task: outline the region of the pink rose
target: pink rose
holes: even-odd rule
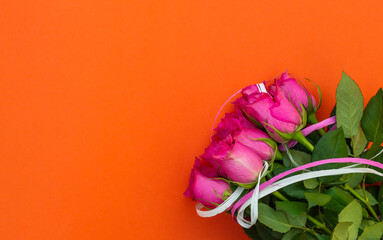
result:
[[[274,140],[282,143],[288,141],[282,138],[274,129],[275,129],[282,133],[295,133],[302,124],[303,120],[299,111],[289,102],[278,85],[275,86],[274,92],[274,97],[267,93],[263,93],[259,91],[256,85],[252,85],[242,89],[242,97],[236,100],[235,104],[260,123],[269,131]]]
[[[275,150],[268,144],[264,141],[260,140],[257,141],[253,139],[271,139],[268,134],[259,129],[255,128],[254,124],[250,123],[242,114],[239,109],[234,113],[227,113],[224,119],[219,123],[217,128],[215,129],[216,133],[213,138],[221,140],[225,140],[230,143],[239,142],[248,147],[256,152],[261,159],[266,161],[271,160],[274,154],[275,154]]]
[[[234,141],[234,143],[230,143],[225,140],[214,140],[209,147],[205,150],[205,154],[200,156],[210,162],[214,162],[220,166],[220,170],[231,180],[240,183],[246,184],[255,182],[263,166],[262,160],[255,151],[238,141]]]
[[[233,181],[246,184],[255,182],[263,166],[262,160],[269,161],[278,153],[276,147],[269,146],[269,143],[273,143],[268,134],[258,129],[244,117],[239,109],[234,113],[227,113],[216,129],[216,134],[212,137],[212,142],[201,157],[209,162],[217,168],[220,176],[227,177]]]
[[[201,165],[200,161],[197,157],[190,176],[189,185],[187,189],[183,194],[187,197],[191,197],[195,200],[201,203],[206,207],[210,208],[214,208],[218,205],[222,203],[226,197],[231,194],[230,185],[226,182],[224,180],[216,179],[206,176],[205,174],[214,174],[214,168]]]
[[[301,108],[301,103],[306,109],[310,109],[312,106],[312,110],[316,108],[316,102],[314,97],[310,94],[306,88],[299,84],[299,82],[295,79],[289,76],[287,72],[282,74],[280,78],[275,81],[275,83],[269,86],[268,91],[272,96],[274,96],[276,91],[276,86],[278,85],[281,91],[287,99],[289,99],[292,104],[298,109],[300,110]],[[309,104],[309,98],[311,102],[311,106],[310,107]]]

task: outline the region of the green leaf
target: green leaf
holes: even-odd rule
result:
[[[312,154],[312,162],[325,159],[336,158],[348,157],[348,152],[346,140],[345,140],[342,128],[338,128],[338,129],[328,132],[322,137],[316,145]],[[338,164],[331,164],[321,165],[313,168],[315,170],[321,170],[337,168],[344,166],[344,164]],[[322,182],[329,182],[337,179],[341,176],[332,176],[330,177],[326,177],[318,178]]]
[[[362,212],[363,218],[369,218],[370,216],[367,210],[365,209],[367,208],[362,208]],[[361,229],[361,226],[360,227]]]
[[[383,89],[381,88],[377,91],[376,95],[371,98],[366,107],[363,115],[361,124],[362,128],[365,133],[366,136],[369,141],[374,142],[374,141],[381,131],[379,131],[383,126],[382,117],[383,119]]]
[[[330,229],[334,229],[337,224],[338,224],[338,216],[339,212],[338,212],[324,208],[323,209],[323,213],[322,218],[324,222]],[[331,203],[327,204],[330,205]]]
[[[359,87],[347,74],[343,72],[342,77],[338,85],[336,92],[336,110],[337,126],[343,128],[344,130],[345,137],[348,138],[355,136],[357,134],[361,119],[362,119],[364,103],[363,102],[363,96]]]
[[[282,238],[284,233],[277,232],[275,231],[271,231],[271,235],[270,233],[271,237],[272,237],[279,240],[280,239]],[[270,240],[270,238],[266,239],[269,240]]]
[[[325,159],[334,158],[339,158],[346,157],[348,156],[347,145],[343,132],[341,128],[338,128],[338,129],[328,132],[321,138],[315,147],[312,156],[312,162]]]
[[[281,189],[281,193],[282,192],[287,195],[294,198],[300,199],[304,199],[304,194],[306,191],[306,190],[302,182],[298,182],[293,184],[292,184]]]
[[[261,240],[276,240],[281,238],[279,237],[274,237],[273,233],[276,233],[269,228],[259,222],[257,222],[255,227],[257,232],[260,237]],[[258,238],[257,240],[259,240]]]
[[[373,196],[370,192],[366,191],[365,190],[366,197],[367,197],[369,202],[371,206],[373,206],[377,204],[378,204],[378,202]],[[363,191],[362,189],[358,189],[354,191],[360,195],[360,196],[364,197]]]
[[[303,212],[307,211],[307,204],[303,202],[291,201],[276,201],[275,204],[276,204],[276,208],[277,210],[285,212],[286,214],[290,214],[291,216],[295,218],[297,217]]]
[[[288,222],[293,226],[304,227],[306,226],[307,220],[307,214],[308,216],[307,212],[302,212],[300,215],[294,218],[290,215],[287,215]]]
[[[258,220],[265,225],[273,230],[281,233],[285,233],[290,230],[292,226],[289,223],[284,213],[280,211],[277,211],[273,209],[267,205],[262,203],[259,203],[259,215]]]
[[[301,151],[293,150],[289,150],[293,158],[298,165],[303,165],[309,163],[311,159],[311,155]]]
[[[364,175],[363,173],[354,173],[345,175],[346,176],[346,180],[348,180],[348,185],[352,188],[354,188],[360,184],[363,179]]]
[[[299,233],[294,239],[295,240],[317,240],[317,238],[315,236],[308,232],[301,232],[303,233]]]
[[[373,174],[368,174],[366,178],[366,183],[369,184],[377,183],[383,181],[383,177]]]
[[[349,238],[348,228],[352,225],[352,222],[340,222],[342,223],[338,223],[334,229],[333,232],[331,240],[348,240]]]
[[[370,184],[377,183],[383,181],[383,177],[373,174],[367,174],[366,177],[366,183]],[[379,155],[371,154],[377,156],[372,159],[373,161],[383,163],[383,153]],[[369,168],[371,168],[379,172],[383,171],[379,168],[370,166]],[[383,151],[383,147],[379,147],[377,152],[380,152],[382,149]],[[370,151],[371,150],[367,151],[367,155],[363,157],[363,158],[369,155]]]
[[[309,208],[310,208],[314,206],[323,206],[330,202],[331,198],[331,196],[327,194],[321,193],[313,193],[305,192],[304,194],[309,204]]]
[[[372,220],[367,220],[363,219],[360,226],[360,229],[363,230],[367,227],[373,225],[377,223],[378,222],[376,222]],[[367,214],[368,216],[368,213]]]
[[[313,179],[307,179],[303,181],[303,183],[306,189],[314,189],[319,185],[319,181],[315,178],[311,178]]]
[[[375,150],[370,148],[361,155],[360,158],[370,159],[375,161],[378,162],[383,163],[383,152],[381,153],[382,149],[383,151],[383,146],[381,146],[376,149]]]
[[[318,131],[315,131],[306,136],[306,139],[314,145],[316,145],[318,141],[319,141],[322,136]],[[310,157],[311,156],[311,152],[309,152]],[[323,135],[325,134],[324,132]]]
[[[342,209],[346,206],[352,201],[355,199],[347,192],[348,191],[343,190],[338,187],[333,187],[329,189],[325,192],[325,193],[331,196],[331,201],[327,204],[324,207],[324,208],[338,213],[342,211]]]
[[[296,236],[302,232],[302,230],[298,229],[292,229],[292,230],[286,233],[281,240],[293,240],[295,239],[295,235]]]
[[[276,240],[281,238],[283,236],[275,236],[275,233],[278,233],[273,231],[272,230],[264,225],[258,221],[255,226],[255,227],[257,230],[258,235],[261,237],[261,240]],[[257,240],[259,240],[258,238]]]
[[[372,160],[376,161],[377,162],[383,163],[383,152],[381,153],[379,153],[383,150],[383,146],[382,146],[377,149],[377,153],[374,155]]]
[[[321,235],[317,234],[316,236],[318,240],[330,240],[330,236],[328,235]]]
[[[383,234],[383,222],[379,222],[374,225],[368,226],[364,229],[363,233],[360,235],[359,240],[374,240],[381,239]]]
[[[369,150],[370,150],[368,154],[367,153],[367,158],[369,158],[373,156],[373,155],[377,153],[377,149],[381,146],[381,140],[379,139],[380,140],[376,140],[372,145]],[[378,137],[381,138],[382,138],[383,134]]]
[[[244,228],[243,229],[244,231],[248,237],[254,240],[256,240],[260,239],[260,238],[255,228],[255,226],[252,227],[248,229]]]
[[[304,152],[296,150],[291,149],[287,150],[289,151],[293,159],[299,166],[309,163],[310,161],[311,156],[308,154]],[[283,158],[283,164],[287,167],[295,167],[291,162],[290,158],[288,157],[287,152],[282,152]]]
[[[381,216],[383,215],[383,185],[382,183],[379,189],[378,196],[379,207],[379,211]]]
[[[338,217],[339,224],[340,223],[349,222],[352,222],[352,225],[348,227],[348,232],[349,238],[347,239],[353,240],[351,239],[356,239],[358,235],[358,230],[362,220],[362,208],[358,201],[355,199],[346,206],[340,213]]]
[[[258,221],[255,226],[253,226],[249,229],[247,229],[243,228],[243,229],[248,236],[252,239],[257,240],[276,240],[281,239],[282,236],[275,236],[276,232],[274,232],[270,229],[265,226]]]
[[[285,213],[287,217],[289,223],[294,226],[304,227],[306,225],[307,219],[307,204],[302,202],[290,201],[277,201],[275,203],[276,205],[276,209]]]
[[[366,147],[368,143],[368,142],[364,133],[361,127],[359,127],[358,132],[354,138],[352,140],[352,146],[354,151],[353,153],[354,157],[356,157],[360,155],[364,150]]]
[[[376,95],[371,98],[365,109],[361,124],[363,130],[365,134],[367,139],[373,143],[367,156],[368,158],[372,157],[376,150],[381,144],[383,141],[383,90],[381,87],[376,94]]]

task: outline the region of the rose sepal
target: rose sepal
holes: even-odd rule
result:
[[[264,130],[264,126],[254,118],[247,113],[243,108],[240,108],[241,111],[247,120],[248,120],[256,126],[257,128],[262,130],[263,128]]]
[[[285,133],[278,130],[276,128],[265,122],[264,123],[264,124],[273,129],[283,141],[287,142],[291,140],[294,134],[295,133]],[[270,130],[266,128],[265,128],[267,132],[271,137],[272,135],[272,134]]]
[[[222,180],[226,182],[232,186],[232,185],[239,186],[240,186],[246,189],[250,189],[254,187],[255,186],[257,182],[245,183],[236,182],[226,178],[215,177],[214,179],[217,179]]]
[[[262,141],[268,145],[272,148],[273,148],[274,152],[272,154],[271,152],[272,158],[269,160],[274,160],[274,159],[278,160],[282,160],[283,159],[282,155],[278,149],[277,143],[273,140],[270,138],[260,138],[254,139],[256,138],[249,138],[255,141]]]
[[[314,111],[316,112],[320,107],[322,103],[322,95],[320,87],[314,82],[307,78],[304,78],[309,81],[315,85],[318,91],[319,98],[319,102],[317,107],[312,109],[316,110]],[[307,92],[309,102],[312,106],[312,102],[310,97],[309,99],[309,94]]]
[[[304,128],[307,124],[308,116],[308,112],[302,103],[301,105],[300,103],[301,111],[300,111],[297,109],[300,114],[302,119],[302,123],[297,127],[296,131],[298,131]]]
[[[314,149],[314,146],[308,141],[300,130],[298,130],[293,133],[284,133],[279,131],[270,125],[266,123],[264,124],[266,124],[274,130],[278,135],[280,137],[285,141],[287,142],[291,140],[294,140],[300,143],[306,147],[311,151],[315,150]],[[269,134],[271,134],[269,130],[267,129],[265,130],[267,130]]]
[[[301,131],[296,131],[298,132],[295,132],[292,138],[294,140],[300,143],[310,150],[312,153],[314,149],[314,147],[305,137]]]

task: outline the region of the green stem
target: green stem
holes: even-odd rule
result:
[[[289,199],[288,199],[278,191],[276,191],[272,193],[273,195],[283,201],[289,201]]]
[[[380,222],[380,220],[378,216],[371,206],[368,201],[361,196],[352,188],[347,184],[345,184],[343,188],[347,191],[349,192],[364,204],[365,204],[367,208],[371,214],[375,219],[376,221]]]
[[[313,152],[314,148],[314,147],[305,137],[302,133],[301,131],[296,131],[292,138],[292,139],[302,144],[303,145],[312,152]]]
[[[316,114],[309,114],[308,118],[308,122],[311,124],[315,124],[319,122],[318,121],[315,115]],[[324,129],[322,128],[317,130],[322,137],[325,133]]]
[[[316,232],[312,229],[306,227],[292,226],[294,228],[300,229],[304,231],[305,231],[312,233],[315,237],[317,234],[317,232]]]
[[[328,234],[331,235],[332,231],[331,233],[331,230],[326,227],[325,224],[324,224],[320,222],[316,219],[313,217],[309,215],[307,215],[307,219],[317,226]]]
[[[363,196],[366,200],[367,202],[368,200],[368,199],[366,195],[366,190],[365,183],[367,175],[368,174],[364,174],[363,180],[362,184]]]
[[[331,235],[331,230],[326,227],[324,223],[319,222],[318,220],[313,217],[309,215],[307,215],[307,219],[317,226],[319,228],[326,232],[326,233]],[[273,195],[283,201],[289,201],[289,199],[288,199],[278,191],[275,191],[274,193],[273,191]]]

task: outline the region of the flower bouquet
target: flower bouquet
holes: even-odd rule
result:
[[[249,86],[241,90],[241,96],[233,102],[236,111],[227,113],[218,125],[204,154],[196,159],[191,173],[189,185],[184,195],[197,201],[196,211],[202,217],[211,217],[224,212],[231,214],[235,221],[243,227],[245,232],[250,238],[260,240],[287,239],[337,239],[341,240],[366,239],[383,239],[383,223],[380,217],[383,213],[383,186],[381,182],[383,178],[383,100],[383,92],[382,87],[369,101],[365,108],[362,94],[357,84],[344,72],[336,90],[336,104],[329,118],[318,123],[315,113],[321,104],[321,92],[318,86],[319,99],[315,99],[312,95],[296,77],[286,72],[271,81]]]

